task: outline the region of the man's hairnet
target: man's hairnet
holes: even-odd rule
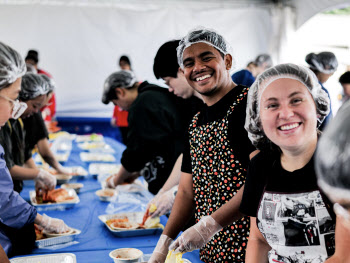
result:
[[[257,66],[261,66],[265,64],[265,69],[272,67],[273,64],[271,56],[267,54],[261,54],[257,56],[254,62]]]
[[[318,54],[312,53],[311,53],[306,56],[305,61],[309,64],[310,68],[319,72],[327,74],[331,74],[335,72],[336,71],[338,66],[338,62],[336,56],[331,52],[322,52]]]
[[[54,80],[46,75],[41,73],[38,75],[40,76],[46,81],[49,86],[49,91],[47,92],[54,92],[55,88],[56,88],[56,84]]]
[[[21,89],[19,96],[20,100],[25,101],[27,101],[35,98],[42,95],[46,95],[49,91],[50,89],[49,85],[40,75],[32,73],[28,73],[23,76],[22,80]]]
[[[317,148],[315,161],[317,174],[318,178],[318,182],[323,191],[332,199],[345,199],[350,200],[350,100],[347,103],[343,105],[331,122],[331,125],[328,125],[321,137]]]
[[[183,38],[181,40],[177,49],[177,53],[178,63],[182,69],[184,68],[183,61],[183,54],[185,50],[189,47],[194,44],[201,43],[205,43],[212,46],[224,55],[230,54],[233,58],[232,48],[224,38],[219,34],[213,30],[209,29],[202,28],[198,28],[191,31]],[[234,66],[231,67],[234,68]]]
[[[102,98],[102,103],[107,104],[116,97],[115,94],[115,88],[125,88],[127,89],[133,87],[133,86],[137,81],[136,77],[132,71],[126,70],[122,70],[113,73],[105,80],[103,93]]]
[[[1,42],[0,43],[0,90],[7,87],[25,74],[26,70],[25,62],[19,53],[10,47],[5,44]]]
[[[248,131],[248,135],[253,144],[259,149],[260,149],[267,145],[269,141],[263,131],[260,116],[260,105],[261,95],[266,87],[270,85],[273,81],[284,78],[297,80],[303,84],[308,89],[312,96],[315,103],[318,119],[318,127],[329,113],[329,99],[326,92],[322,90],[317,78],[313,72],[305,67],[289,63],[287,64],[281,64],[268,69],[258,76],[256,80],[251,87],[248,93],[248,99],[246,113],[245,129]]]

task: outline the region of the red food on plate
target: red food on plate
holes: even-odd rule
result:
[[[50,190],[46,191],[42,189],[39,189],[36,193],[36,199],[37,203],[47,203],[51,202],[56,203],[62,202],[75,199],[73,198],[75,197],[69,196],[67,190],[60,188],[58,189]]]

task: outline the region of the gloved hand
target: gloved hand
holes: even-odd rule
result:
[[[210,216],[204,216],[198,223],[188,229],[170,246],[169,250],[174,250],[175,253],[184,252],[189,252],[198,249],[202,248],[205,244],[209,242],[214,235],[223,228]]]
[[[106,180],[106,187],[109,188],[114,188],[112,189],[116,188],[116,185],[115,180],[116,182],[115,178],[116,180],[115,176],[117,175],[113,175],[109,176]]]
[[[35,186],[36,190],[41,189],[46,189],[50,190],[55,188],[57,181],[56,177],[48,172],[41,169],[40,170],[37,176],[34,180],[35,182]]]
[[[41,219],[40,223],[39,224],[44,230],[45,232],[52,233],[63,233],[68,232],[70,228],[64,223],[64,221],[59,219],[53,218],[50,217],[45,214],[44,214]]]
[[[154,204],[157,208],[157,210],[152,213],[150,211],[150,215],[152,218],[166,214],[170,212],[173,206],[175,200],[176,194],[178,188],[178,184],[177,186],[175,186],[169,190],[164,192],[160,191],[149,203],[147,208],[149,208],[150,204]]]
[[[169,237],[165,235],[162,234],[152,255],[148,262],[149,263],[164,263],[165,260],[169,250],[169,246],[173,240]]]
[[[56,170],[58,174],[61,174],[70,175],[70,172],[60,164],[59,164]]]

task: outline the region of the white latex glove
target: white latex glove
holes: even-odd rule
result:
[[[53,218],[50,217],[45,214],[43,214],[42,218],[39,224],[44,230],[45,232],[52,233],[64,233],[68,231],[69,231],[70,228],[64,223],[64,221],[59,219]]]
[[[149,214],[152,218],[166,214],[170,212],[173,206],[178,188],[178,185],[170,189],[170,190],[163,192],[160,191],[155,197],[154,199],[150,201],[148,207],[152,204],[156,205],[157,209],[157,210],[152,213]]]
[[[56,177],[48,172],[41,169],[40,170],[37,176],[34,180],[35,182],[35,186],[36,190],[41,189],[47,189],[49,190],[54,189],[57,183],[57,181]]]
[[[117,175],[113,175],[109,176],[106,180],[106,187],[109,188],[114,188],[112,189],[116,188],[115,180],[115,176]]]
[[[188,229],[178,238],[175,241],[170,247],[169,249],[174,251],[175,253],[184,252],[190,252],[194,250],[202,248],[206,244],[207,244],[216,233],[223,228],[210,216],[204,216],[198,223]]]
[[[169,237],[165,235],[162,234],[152,255],[148,262],[149,263],[164,263],[165,260],[167,256],[169,250],[169,246],[173,240]]]

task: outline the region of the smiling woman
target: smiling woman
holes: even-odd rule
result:
[[[248,172],[242,201],[240,209],[245,214],[251,216],[251,227],[245,262],[249,263],[254,262],[323,262],[334,253],[334,241],[335,219],[331,204],[327,198],[321,194],[318,187],[315,172],[313,159],[318,139],[318,133],[317,128],[329,111],[329,102],[327,94],[323,91],[313,72],[306,68],[292,64],[281,64],[267,70],[259,76],[249,91],[247,113],[245,126],[251,140],[261,151],[251,161]]]

